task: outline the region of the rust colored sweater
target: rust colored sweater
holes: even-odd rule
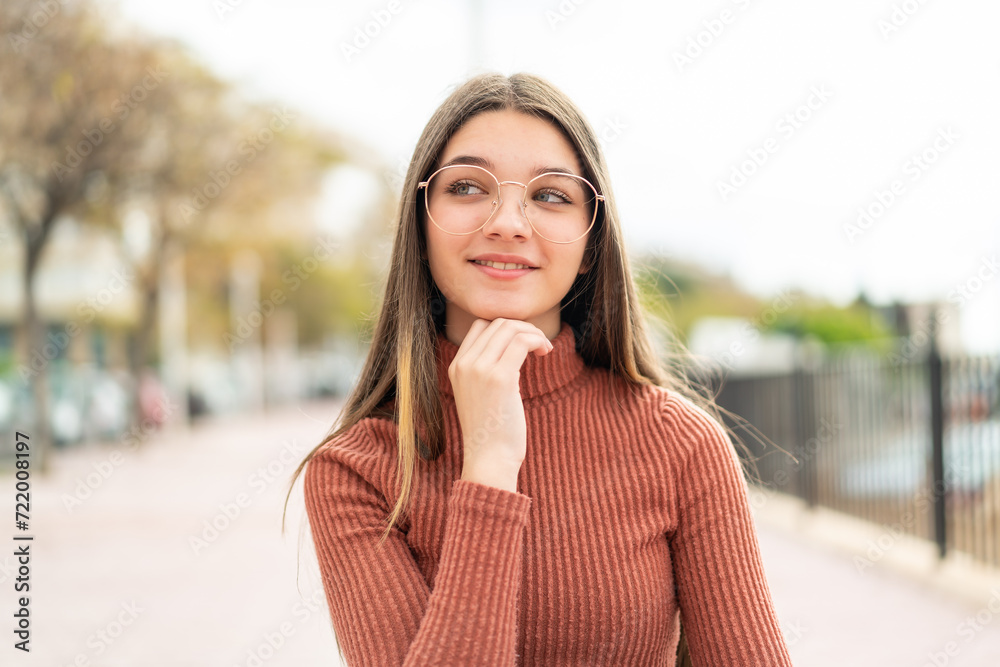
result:
[[[395,424],[387,419],[366,418],[321,449],[307,466],[304,481],[305,503],[334,629],[349,665],[674,665],[680,613],[696,667],[790,666],[791,662],[770,598],[739,460],[722,429],[707,414],[672,392],[651,385],[628,393],[626,383],[586,364],[576,350],[573,328],[564,322],[548,356],[528,355],[521,370],[520,388],[527,426],[527,454],[514,492],[462,479],[461,431],[447,369],[459,348],[439,333],[437,361],[444,408],[447,451],[436,461],[417,460],[407,515],[379,551],[377,544],[396,499]],[[614,405],[608,388],[618,381],[620,405]]]

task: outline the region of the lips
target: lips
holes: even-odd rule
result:
[[[531,275],[534,271],[538,270],[537,267],[531,267],[520,263],[504,262],[498,262],[494,260],[487,260],[478,259],[474,260],[469,260],[469,264],[475,267],[475,272],[483,274],[493,280],[501,282],[517,281],[523,277]],[[511,268],[497,268],[502,266]]]
[[[484,266],[488,266],[500,270],[534,269],[539,267],[529,259],[523,256],[512,254],[490,253],[485,253],[474,257],[468,261]]]
[[[474,263],[502,270],[526,269],[535,268],[526,264],[514,263],[509,263],[481,260],[470,260]]]

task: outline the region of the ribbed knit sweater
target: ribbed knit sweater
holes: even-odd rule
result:
[[[573,329],[564,321],[548,355],[528,354],[521,369],[520,388],[527,428],[527,449],[515,492],[462,479],[463,437],[447,370],[459,347],[438,333],[437,358],[447,449],[436,461],[417,460],[407,513],[380,549],[377,545],[396,500],[396,424],[388,419],[366,418],[329,442],[308,463],[304,479],[305,503],[334,630],[348,665],[612,665],[617,666],[674,665],[680,615],[696,667],[791,666],[791,662],[770,598],[739,458],[721,427],[699,408],[677,394],[657,386],[636,387],[602,369],[588,366],[578,352]],[[610,392],[616,382],[618,404]]]

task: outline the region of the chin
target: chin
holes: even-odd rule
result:
[[[472,314],[477,318],[478,318],[490,321],[501,318],[513,320],[526,321],[531,317],[529,316],[525,316],[521,314],[507,311],[502,311],[500,312],[488,312],[480,314]]]
[[[491,321],[499,318],[526,321],[534,316],[525,309],[515,308],[495,308],[487,310],[482,310],[470,311],[474,317]]]

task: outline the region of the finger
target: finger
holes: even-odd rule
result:
[[[455,363],[459,361],[469,354],[471,350],[492,322],[480,318],[474,320],[462,341],[454,358]]]
[[[510,320],[507,325],[492,336],[481,357],[493,364],[503,363],[504,356],[512,345],[516,346],[515,358],[518,360],[514,367],[518,369],[530,350],[542,350],[544,355],[552,348],[552,344],[536,326],[522,321]],[[507,364],[512,363],[509,356]]]
[[[505,318],[497,318],[491,321],[482,320],[486,325],[485,329],[473,340],[469,344],[463,358],[475,359],[479,359],[490,346],[490,342],[497,334],[497,332],[502,331],[512,323],[517,322],[516,320],[509,320]],[[496,353],[495,355],[488,358],[495,363],[499,358],[500,353]],[[467,341],[463,340],[463,347]],[[466,339],[469,337],[467,333]]]
[[[551,343],[542,333],[526,332],[517,332],[509,342],[497,363],[502,366],[515,369],[519,371],[523,364],[529,352],[534,351],[541,354],[546,354],[553,348]]]

